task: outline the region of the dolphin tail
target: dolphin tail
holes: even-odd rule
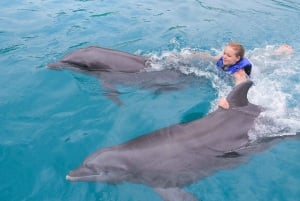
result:
[[[257,142],[262,143],[269,144],[273,144],[278,143],[284,140],[285,141],[287,140],[292,141],[296,140],[299,141],[300,139],[300,132],[295,132],[297,133],[290,133],[281,135],[277,135],[265,137],[263,137],[257,140]]]
[[[195,196],[190,193],[179,188],[155,188],[155,191],[161,196],[164,201],[198,201],[198,200]]]
[[[247,146],[243,148],[238,150],[239,154],[243,155],[247,155],[250,153],[260,153],[270,148],[271,147],[284,141],[299,141],[300,139],[300,132],[295,132],[297,133],[293,133],[284,135],[280,135],[276,136],[277,135],[264,137],[259,138]]]

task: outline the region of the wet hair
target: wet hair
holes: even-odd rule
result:
[[[239,56],[241,60],[243,58],[245,54],[245,50],[244,48],[240,43],[236,42],[231,42],[229,43],[225,46],[230,46],[232,48],[236,51],[236,56]]]
[[[226,45],[229,46],[233,49],[235,50],[236,54],[236,56],[239,56],[241,60],[243,58],[245,54],[245,50],[243,46],[240,43],[236,42],[231,42]],[[246,66],[243,68],[245,72],[248,76],[250,76],[252,67],[251,65],[247,66]]]

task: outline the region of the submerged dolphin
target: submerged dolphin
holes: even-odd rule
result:
[[[152,63],[149,58],[116,50],[101,47],[91,46],[92,47],[83,48],[76,50],[64,56],[60,61],[48,64],[48,68],[53,69],[60,69],[61,67],[65,67],[74,70],[94,75],[100,78],[103,87],[106,91],[106,94],[116,102],[120,102],[117,97],[118,92],[115,88],[115,85],[119,84],[126,85],[132,85],[136,84],[141,87],[148,88],[153,88],[167,90],[174,90],[190,84],[192,75],[186,76],[179,72],[174,70],[166,70],[158,71],[148,70]]]
[[[178,124],[167,127],[142,136],[119,145],[101,149],[96,152],[84,160],[83,164],[77,169],[70,171],[65,178],[70,181],[96,181],[109,183],[130,182],[144,184],[154,188],[161,196],[166,201],[193,201],[198,200],[195,196],[181,189],[183,187],[190,184],[219,170],[233,167],[246,160],[250,153],[254,153],[265,149],[265,143],[251,143],[247,134],[249,130],[253,125],[254,121],[261,111],[260,107],[248,102],[247,94],[252,82],[247,81],[240,84],[233,89],[227,97],[230,107],[228,110],[220,108],[203,118],[184,124]]]

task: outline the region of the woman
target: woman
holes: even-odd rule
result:
[[[235,86],[242,82],[247,80],[249,77],[251,73],[252,65],[248,60],[249,59],[244,58],[245,51],[243,46],[240,44],[236,42],[229,42],[225,47],[222,56],[216,57],[213,59],[217,59],[217,64],[216,62],[217,67],[227,72],[233,76],[235,82]],[[229,108],[229,104],[225,97],[220,99],[218,104],[219,106],[225,108],[223,109],[227,109]]]
[[[197,53],[192,56],[193,57],[204,57],[208,59],[210,59],[217,62],[216,64],[218,68],[222,69],[223,71],[227,72],[232,75],[234,79],[235,85],[237,85],[244,81],[245,81],[250,78],[249,77],[251,73],[252,65],[248,59],[244,57],[245,53],[245,51],[244,47],[240,44],[236,42],[229,42],[225,47],[222,56],[212,56],[205,53]],[[291,46],[284,44],[279,47],[275,52],[276,55],[286,55],[291,54],[293,50]],[[218,105],[224,109],[228,109],[229,108],[229,104],[225,97],[220,99]]]

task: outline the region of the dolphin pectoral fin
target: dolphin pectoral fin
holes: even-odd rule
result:
[[[195,196],[190,193],[179,188],[155,188],[155,191],[161,196],[164,201],[198,201],[198,200]]]
[[[122,101],[120,100],[118,96],[119,94],[119,92],[117,91],[105,91],[104,94],[105,96],[112,100],[115,104],[119,105],[123,105]]]
[[[104,90],[103,94],[110,99],[116,104],[118,105],[122,105],[122,101],[118,97],[120,93],[119,92],[113,85],[100,79],[101,84]]]

